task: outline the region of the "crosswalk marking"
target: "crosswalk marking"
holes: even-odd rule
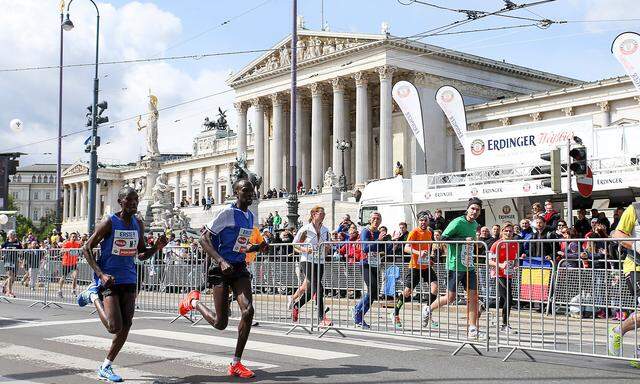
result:
[[[96,318],[69,320],[47,321],[26,321],[22,324],[13,325],[4,327],[0,326],[0,331],[5,330],[26,328],[41,327],[63,325],[93,323],[102,321],[96,317]],[[134,321],[137,319],[150,319],[169,320],[173,317],[161,316],[141,316],[139,317],[134,317]],[[15,319],[7,318],[0,318],[6,320],[11,320],[20,321]]]
[[[0,383],[7,384],[41,384],[33,381],[21,380],[16,380],[8,377],[0,376]]]
[[[358,356],[354,354],[324,350],[265,342],[255,341],[249,339],[245,349],[282,355],[306,358],[316,360],[322,360],[339,359]],[[191,342],[228,347],[235,347],[236,343],[235,338],[231,338],[183,332],[177,332],[154,329],[130,330],[131,334]]]
[[[317,336],[304,334],[287,334],[283,331],[271,330],[257,328],[253,327],[250,334],[257,334],[269,336],[285,337],[287,338],[302,339],[325,342],[340,344],[357,346],[363,348],[377,348],[404,352],[422,350],[432,350],[433,348],[421,346],[397,344],[391,343],[379,342],[371,340],[348,338],[335,338],[326,336],[326,337],[319,339]],[[210,329],[211,325],[198,325],[195,327],[199,328]],[[225,332],[232,332],[237,334],[236,330],[227,329]]]
[[[228,356],[219,356],[169,348],[131,342],[127,341],[120,353],[127,353],[165,359],[175,359],[184,364],[195,367],[208,369],[217,368],[226,368],[232,359]],[[48,340],[85,347],[103,350],[107,350],[111,344],[111,340],[106,338],[84,335],[72,335],[50,338]],[[277,367],[276,365],[261,363],[243,359],[243,363],[250,368],[261,369],[267,369]]]
[[[56,368],[68,370],[74,374],[89,378],[95,380],[97,377],[96,371],[100,363],[93,360],[55,352],[23,346],[11,344],[0,343],[0,357],[8,358],[13,360],[24,361],[31,363],[44,363],[47,369],[54,369]],[[168,383],[172,380],[162,378],[158,375],[130,368],[116,366],[115,368],[117,373],[127,380],[148,383]]]

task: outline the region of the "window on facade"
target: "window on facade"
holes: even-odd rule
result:
[[[221,201],[225,200],[225,198],[227,195],[227,190],[226,185],[222,185],[220,188],[220,193],[221,191],[220,197],[221,195]]]
[[[198,205],[200,200],[200,195],[199,191],[201,191],[197,188],[195,189],[194,190],[194,204]]]
[[[36,183],[37,179],[35,175],[33,175],[32,178],[32,183]]]
[[[17,181],[20,182],[21,182],[21,175],[18,175],[17,177]]]
[[[35,200],[39,200],[39,193],[38,191],[34,191],[33,194],[33,199]]]
[[[45,195],[45,200],[51,200],[51,194],[50,192],[46,192]]]
[[[39,220],[39,209],[35,208],[34,207],[32,216],[33,220]]]
[[[38,183],[41,183],[42,181],[42,176],[40,175],[38,175],[37,180]]]
[[[213,197],[213,188],[211,187],[207,187],[207,197]]]
[[[17,191],[13,191],[12,193],[12,197],[16,200],[20,199],[19,198],[19,192]]]

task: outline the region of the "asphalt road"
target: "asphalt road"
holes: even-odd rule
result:
[[[501,362],[508,350],[482,352],[485,356],[478,356],[468,346],[456,356],[451,356],[457,345],[391,335],[383,336],[365,335],[352,331],[343,338],[332,332],[321,339],[298,330],[287,336],[285,328],[261,325],[253,329],[243,360],[256,371],[256,378],[248,380],[227,377],[226,369],[234,350],[237,323],[232,321],[226,331],[218,331],[203,323],[194,327],[182,319],[170,325],[171,316],[138,311],[128,341],[113,367],[127,382],[144,383],[217,383],[245,381],[267,383],[415,383],[432,382],[569,383],[581,382],[640,383],[640,370],[630,367],[627,362],[547,353],[533,353],[536,362],[529,361],[524,355],[517,351],[508,362]],[[90,315],[90,310],[69,306],[41,310],[37,307],[29,308],[27,302],[15,301],[11,303],[0,302],[0,383],[88,383],[96,381],[95,369],[104,358],[110,338],[95,315]]]

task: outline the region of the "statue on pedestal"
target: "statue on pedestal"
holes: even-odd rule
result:
[[[168,184],[168,177],[166,173],[161,172],[156,179],[152,194],[153,200],[153,205],[171,205],[170,197],[170,193],[174,187]]]
[[[141,125],[142,116],[138,116],[137,122],[138,132],[146,128],[146,135],[147,153],[144,159],[156,159],[160,154],[158,147],[158,125],[157,125],[159,114],[157,108],[158,98],[154,95],[150,94],[149,97],[149,105],[148,103],[149,111],[146,125]]]
[[[241,153],[240,157],[236,158],[236,161],[233,165],[233,169],[231,175],[231,180],[232,186],[237,180],[244,179],[248,179],[253,185],[256,191],[259,189],[262,183],[262,177],[248,170],[247,165],[246,155]]]

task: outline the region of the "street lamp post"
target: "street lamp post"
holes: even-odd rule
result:
[[[296,108],[297,78],[297,0],[292,0],[292,28],[291,51],[291,89],[290,112],[290,140],[289,144],[290,154],[290,187],[289,196],[287,201],[288,211],[287,215],[289,228],[294,230],[297,228],[299,216],[298,213],[299,202],[297,196],[296,173],[296,145],[297,147],[296,139],[297,129],[296,124],[298,112]]]
[[[345,161],[344,157],[345,155],[345,151],[351,147],[351,141],[346,139],[341,139],[336,141],[337,149],[341,151],[341,159],[342,163],[341,168],[341,173],[339,177],[338,184],[339,182],[339,188],[341,192],[347,192],[347,183],[345,173]]]
[[[95,74],[93,83],[94,87],[93,89],[92,120],[92,130],[90,148],[89,194],[88,219],[88,234],[93,233],[95,226],[96,187],[97,171],[97,148],[99,145],[99,139],[97,133],[98,123],[97,119],[99,84],[98,74],[99,54],[99,33],[100,17],[99,10],[94,0],[89,0],[94,6],[96,10],[96,38],[95,61]],[[66,18],[62,24],[62,28],[66,31],[70,31],[74,26],[69,17],[69,10],[73,0],[70,0],[67,6],[67,13]]]
[[[57,149],[56,180],[56,192],[55,196],[56,200],[56,220],[55,224],[57,233],[61,233],[61,224],[63,219],[62,206],[63,205],[62,198],[61,169],[62,129],[62,93],[63,71],[63,34],[64,30],[63,26],[64,18],[64,3],[62,3],[60,10],[60,50],[59,81],[58,126]]]

